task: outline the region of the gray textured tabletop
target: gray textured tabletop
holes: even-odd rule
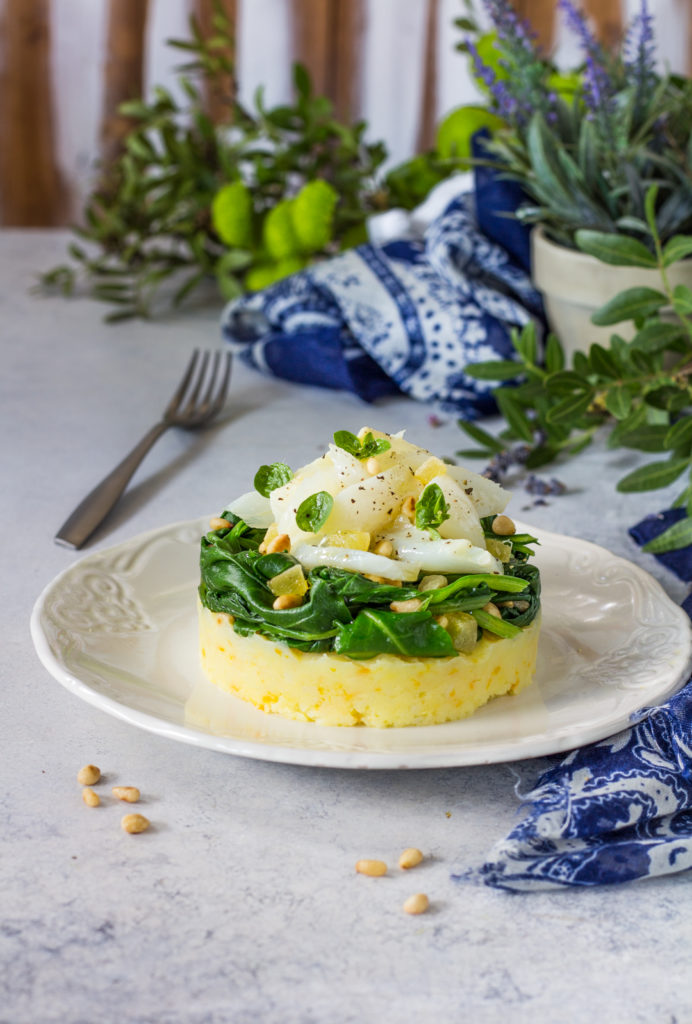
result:
[[[218,309],[208,307],[159,321],[107,326],[96,302],[30,296],[34,273],[61,258],[66,234],[6,231],[0,235],[2,364],[3,562],[0,867],[0,1021],[16,1024],[128,1022],[274,1024],[537,1021],[692,1022],[692,876],[685,874],[617,887],[519,896],[451,881],[452,863],[475,865],[515,821],[519,791],[535,780],[544,760],[442,770],[359,772],[290,766],[211,752],[142,731],[79,700],[48,675],[33,650],[28,627],[32,606],[44,585],[83,555],[55,546],[52,536],[74,506],[144,433],[164,404],[192,347],[218,344]],[[118,506],[84,554],[166,523],[214,513],[260,463],[274,461],[277,446],[298,465],[309,460],[336,428],[358,429],[365,421],[389,431],[406,427],[411,438],[441,454],[452,454],[463,439],[452,418],[436,429],[427,422],[430,410],[401,398],[374,409],[347,395],[299,387],[262,377],[236,364],[228,412],[215,427],[197,435],[172,430],[156,445]],[[665,504],[671,494],[617,495],[612,481],[640,461],[636,454],[596,446],[558,470],[570,493],[521,515],[537,525],[594,541],[648,569],[676,601],[687,589],[632,543],[625,528]],[[86,762],[98,763],[109,780],[139,785],[154,828],[140,837],[122,833],[115,807],[85,808],[75,773]],[[414,881],[400,872],[376,881],[354,874],[354,862],[363,855],[392,860],[407,846],[419,846],[427,856]],[[431,897],[431,911],[417,918],[401,913],[403,899],[421,888]],[[519,491],[510,506],[516,512],[530,500]]]

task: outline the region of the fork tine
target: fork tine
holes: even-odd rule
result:
[[[209,383],[206,391],[201,401],[201,408],[206,410],[211,401],[218,373],[219,363],[221,354],[219,350],[215,350],[212,356],[212,360],[209,378]]]
[[[209,359],[209,355],[208,351],[204,351],[197,371],[196,378],[193,384],[184,407],[180,412],[183,416],[193,414],[197,403],[198,397],[205,379]]]
[[[224,405],[227,395],[229,387],[231,375],[232,360],[230,350],[224,353],[225,359],[224,375],[218,389],[217,395],[213,401],[209,411],[209,416],[215,416]]]
[[[163,418],[166,419],[173,416],[176,412],[191,380],[199,358],[199,349],[195,349],[192,354],[181,382],[171,399],[163,414]]]

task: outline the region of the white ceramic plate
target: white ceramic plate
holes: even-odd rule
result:
[[[209,523],[207,519],[167,526],[108,549],[94,552],[58,576],[40,595],[32,614],[32,634],[39,657],[50,673],[77,696],[127,722],[163,736],[233,754],[286,763],[347,768],[422,768],[492,763],[556,753],[608,736],[628,725],[635,712],[670,695],[687,678],[692,660],[692,632],[687,616],[644,570],[590,543],[525,527],[541,539],[536,558],[543,577],[543,619],[536,683],[518,696],[496,699],[468,719],[443,725],[383,730],[329,727],[290,721],[260,711],[206,683],[198,665],[196,606],[199,538]]]

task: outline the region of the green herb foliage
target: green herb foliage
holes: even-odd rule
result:
[[[576,352],[569,367],[557,338],[550,336],[541,360],[533,324],[513,336],[516,359],[466,367],[468,374],[480,379],[515,383],[494,391],[507,425],[498,438],[474,424],[458,423],[481,447],[458,455],[488,455],[492,459],[520,443],[526,469],[540,468],[561,456],[577,454],[589,445],[598,430],[609,428],[608,446],[623,447],[663,456],[634,470],[616,483],[620,492],[642,492],[666,487],[687,475],[675,504],[685,510],[687,516],[643,548],[655,552],[675,550],[692,543],[692,290],[683,285],[671,286],[667,269],[682,254],[692,254],[692,236],[677,236],[662,244],[655,217],[657,187],[650,188],[645,198],[646,216],[655,262],[661,277],[661,289],[632,288],[618,294],[592,317],[595,324],[614,324],[634,318],[635,331],[631,342],[614,333],[608,346],[592,343],[588,352]],[[631,239],[578,230],[576,240],[585,252],[624,265],[650,267],[650,254],[632,246]],[[670,307],[670,315],[661,316],[662,307]]]
[[[255,490],[265,497],[269,497],[271,492],[289,482],[293,475],[291,469],[285,463],[274,463],[270,465],[262,465],[257,472],[254,478],[254,486]]]
[[[332,510],[334,501],[332,495],[326,491],[319,491],[305,498],[298,507],[296,514],[296,523],[298,528],[306,532],[317,533],[326,522]]]
[[[398,587],[369,580],[360,574],[330,567],[319,567],[307,573],[308,593],[301,607],[279,610],[273,608],[274,596],[268,586],[269,579],[297,563],[292,555],[284,553],[262,555],[257,551],[266,531],[253,529],[227,511],[224,515],[233,524],[229,529],[209,532],[202,540],[200,557],[201,581],[199,592],[202,603],[211,610],[233,615],[235,631],[242,635],[258,634],[304,651],[332,651],[356,659],[369,658],[384,652],[413,657],[447,657],[457,655],[449,635],[437,622],[435,617],[450,611],[469,611],[476,616],[490,600],[499,604],[503,617],[483,626],[500,635],[514,635],[515,628],[530,624],[540,608],[540,578],[536,567],[513,561],[507,566],[509,575],[493,574],[464,575],[452,578],[445,587],[420,592],[415,584]],[[407,600],[415,597],[421,600],[421,609],[414,613],[393,613],[388,606],[395,600]],[[527,604],[524,611],[501,604],[510,598]]]
[[[415,512],[415,524],[418,529],[426,530],[433,536],[439,539],[440,535],[438,529],[450,517],[448,504],[439,485],[432,483],[426,486],[416,503]]]
[[[366,432],[362,439],[347,430],[334,432],[334,444],[360,460],[366,459],[384,452],[391,448],[391,443],[383,438],[375,439],[371,432]]]
[[[243,105],[227,81],[234,76],[232,26],[217,1],[212,34],[206,38],[194,17],[190,21],[190,38],[169,43],[190,59],[178,70],[179,102],[168,88],[154,87],[151,97],[121,104],[120,113],[131,121],[122,156],[106,169],[87,201],[68,252],[71,260],[41,275],[42,287],[72,294],[83,280],[92,296],[114,306],[109,321],[151,316],[170,305],[177,307],[209,282],[225,300],[265,287],[315,261],[367,240],[366,218],[393,205],[413,208],[433,184],[455,169],[451,160],[443,171],[432,172],[426,161],[379,175],[388,154],[382,141],[367,142],[365,122],[344,123],[336,118],[329,99],[314,94],[308,74],[302,65],[294,66],[292,102],[267,108],[261,86],[250,105]],[[225,123],[214,124],[205,110],[205,92],[229,96]]]

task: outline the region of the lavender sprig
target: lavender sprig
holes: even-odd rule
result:
[[[591,31],[584,15],[570,0],[558,0],[558,6],[564,12],[568,25],[580,40],[585,60],[585,66],[583,82],[584,100],[588,111],[587,116],[605,123],[609,120],[613,110],[613,99],[616,89],[608,70],[606,54],[598,41]]]
[[[483,4],[497,31],[499,40],[512,50],[519,49],[524,51],[532,60],[536,60],[538,56],[535,40],[535,34],[531,30],[528,22],[520,18],[512,4],[507,0],[483,0]]]
[[[656,82],[657,76],[655,67],[656,57],[656,44],[653,25],[654,19],[648,8],[647,0],[642,0],[639,14],[635,17],[627,34],[624,45],[624,67],[635,88],[635,116],[641,113],[647,98]]]

